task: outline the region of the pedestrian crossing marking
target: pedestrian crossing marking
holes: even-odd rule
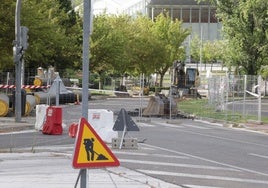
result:
[[[264,180],[250,179],[237,178],[231,177],[218,176],[195,174],[179,173],[175,172],[159,171],[150,170],[136,169],[139,172],[147,174],[156,175],[170,176],[183,177],[193,178],[202,179],[213,180],[230,181],[237,182],[248,183],[261,184],[268,185],[268,181]]]

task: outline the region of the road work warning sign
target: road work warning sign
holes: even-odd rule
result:
[[[73,164],[72,164],[74,168],[94,168],[99,167],[118,166],[120,165],[119,161],[95,131],[89,123],[85,118],[81,118],[79,124],[78,132],[76,137],[75,146],[73,157]]]

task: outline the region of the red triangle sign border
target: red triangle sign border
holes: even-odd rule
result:
[[[107,167],[115,167],[120,165],[120,162],[100,137],[85,118],[81,117],[83,118],[80,118],[79,125],[75,143],[75,147],[73,155],[73,160],[72,164],[73,168],[78,168],[83,169],[88,168]],[[91,163],[93,162],[83,163],[79,163],[78,161],[79,153],[81,148],[80,148],[82,140],[83,130],[84,132],[84,126],[88,126],[87,127],[96,138],[109,155],[112,159],[112,161],[108,162],[97,162]]]

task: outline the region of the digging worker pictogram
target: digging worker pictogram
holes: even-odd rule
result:
[[[84,142],[83,144],[85,145],[85,149],[87,154],[87,160],[90,161],[94,161],[94,159],[95,153],[98,157],[96,159],[96,161],[103,160],[108,160],[108,158],[102,154],[98,154],[95,150],[94,152],[94,140],[95,142],[94,138],[86,138],[85,140],[84,138]]]
[[[84,139],[85,151],[86,149],[87,156],[87,160],[89,161],[91,161],[89,160],[94,161],[94,153],[95,155],[94,148],[94,138],[89,138],[91,139]]]

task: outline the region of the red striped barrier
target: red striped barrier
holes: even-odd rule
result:
[[[41,86],[27,85],[22,85],[22,87],[20,88],[27,89],[36,89],[40,88],[43,89],[51,87],[49,86],[51,85],[45,86]],[[12,89],[17,87],[14,85],[8,85],[0,84],[0,88],[7,89]]]

